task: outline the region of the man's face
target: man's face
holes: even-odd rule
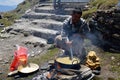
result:
[[[72,16],[72,23],[75,24],[78,22],[79,22],[81,15],[82,14],[77,13],[73,13]]]

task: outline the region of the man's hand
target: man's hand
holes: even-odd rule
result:
[[[62,40],[62,36],[60,35],[59,35],[54,39],[57,40],[55,39]]]
[[[72,45],[72,41],[66,41],[66,43],[69,47],[70,46]]]

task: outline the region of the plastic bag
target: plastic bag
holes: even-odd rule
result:
[[[27,64],[28,54],[27,56],[28,52],[27,48],[21,46],[17,46],[17,49],[14,53],[14,58],[10,66],[10,71],[12,71],[17,70],[18,66],[22,65],[26,65]]]

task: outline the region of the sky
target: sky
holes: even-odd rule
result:
[[[0,5],[8,6],[12,6],[17,5],[25,0],[0,0]]]

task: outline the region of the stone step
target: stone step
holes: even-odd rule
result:
[[[39,37],[31,36],[29,36],[25,38],[24,43],[28,44],[31,43],[36,43],[47,44],[47,40]]]
[[[29,29],[32,33],[33,36],[44,38],[44,39],[55,38],[56,34],[58,31],[49,29],[41,28],[31,28],[33,27],[29,28]]]
[[[54,38],[56,34],[56,33],[59,31],[50,29],[39,27],[32,27],[32,25],[28,24],[26,27],[26,24],[22,24],[22,27],[19,23],[19,25],[14,26],[13,31],[17,32],[18,33],[22,33],[26,35],[27,33],[29,35],[30,34],[34,36],[44,38],[45,39]]]
[[[36,9],[38,7],[50,6],[53,6],[53,3],[51,2],[44,2],[46,3],[42,2],[44,3],[40,2],[42,3],[35,5]]]
[[[63,22],[57,21],[50,19],[31,19],[33,20],[25,19],[18,19],[20,20],[16,20],[14,25],[16,29],[17,27],[20,28],[25,26],[29,26],[28,25],[33,27],[40,28],[42,27],[43,28],[51,29],[56,30],[60,30],[62,26]],[[17,25],[15,24],[19,24]],[[20,24],[20,27],[19,25]],[[21,25],[22,25],[22,26],[21,27]]]
[[[49,29],[35,26],[31,25],[30,22],[25,22],[23,23],[15,24],[13,28],[13,31],[20,33],[24,33],[23,34],[27,32],[27,34],[32,34],[33,36],[40,37],[45,39],[54,38],[56,34],[58,31],[56,30]]]
[[[34,19],[51,19],[59,21],[63,21],[68,17],[70,16],[68,15],[59,15],[47,13],[41,13],[32,12],[28,13],[22,16],[23,18]]]
[[[40,27],[44,28],[56,30],[61,30],[62,26],[62,22],[57,21],[49,19],[35,19],[37,20],[33,20],[31,23],[31,25],[35,26],[33,27],[37,27],[42,28]]]
[[[46,6],[48,7],[44,6],[46,7],[41,7],[35,8],[35,10],[34,11],[38,13],[50,13],[59,14],[70,15],[72,12],[73,8],[69,8],[63,9],[64,8],[59,9],[55,9],[51,6]]]

